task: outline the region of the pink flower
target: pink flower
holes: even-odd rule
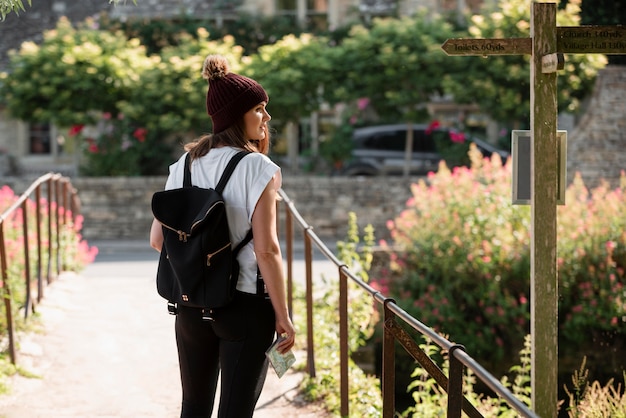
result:
[[[435,120],[431,122],[425,131],[426,134],[431,134],[433,130],[434,130],[440,127],[440,122],[436,120]]]
[[[84,127],[84,125],[80,124],[76,124],[78,125],[73,125],[70,129],[68,133],[69,136],[72,137],[77,135],[81,133]]]
[[[93,138],[89,138],[87,139],[88,145],[88,151],[91,153],[98,153],[99,151],[98,145],[97,144]]]
[[[138,128],[134,131],[133,135],[138,141],[142,143],[145,141],[147,133],[147,129],[143,128]]]
[[[362,111],[363,110],[369,105],[370,101],[370,99],[368,98],[361,98],[357,100],[357,105],[358,109]]]
[[[102,118],[105,120],[110,120],[112,118],[112,114],[109,112],[105,112],[104,114],[103,112]]]
[[[606,244],[606,248],[608,252],[612,252],[616,247],[617,245],[615,241],[607,241]]]
[[[450,138],[453,143],[464,143],[465,141],[465,134],[461,132],[458,132],[450,131],[449,136],[450,134]]]

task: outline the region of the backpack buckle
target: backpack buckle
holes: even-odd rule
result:
[[[179,312],[178,311],[176,303],[168,301],[167,306],[167,307],[169,314],[174,315],[175,315]]]
[[[202,320],[209,321],[215,321],[215,313],[213,309],[205,308],[203,308],[202,311]]]

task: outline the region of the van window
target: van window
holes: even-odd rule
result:
[[[393,151],[403,151],[405,147],[405,131],[393,130],[385,132],[377,132],[368,137],[363,143],[365,148],[370,149]]]
[[[363,142],[363,148],[373,150],[395,151],[404,152],[406,141],[406,129],[391,129],[386,131],[372,133],[365,138]],[[428,153],[432,153],[436,152],[436,147],[433,138],[431,134],[426,134],[423,129],[414,129],[413,152]]]
[[[418,130],[414,130],[414,137],[413,150],[414,152],[431,153],[436,152],[435,144],[431,134],[426,134],[425,130],[420,129]]]

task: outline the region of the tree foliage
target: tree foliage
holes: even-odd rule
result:
[[[127,99],[117,102],[119,110],[134,119],[142,121],[149,132],[159,132],[164,138],[175,133],[179,139],[196,136],[211,130],[210,119],[206,113],[205,96],[209,84],[201,76],[202,65],[207,54],[220,54],[228,59],[232,71],[237,72],[241,70],[241,48],[235,45],[232,37],[226,37],[220,41],[208,41],[208,32],[200,29],[195,37],[187,35],[181,35],[185,40],[178,45],[164,48],[159,55],[150,56],[151,65],[144,69]]]
[[[4,0],[0,2],[0,17],[3,21],[7,15],[12,12],[18,14],[23,11],[25,11],[24,2],[21,0]],[[28,5],[31,5],[32,0],[28,0]]]
[[[459,68],[455,61],[448,61],[439,46],[453,34],[452,27],[440,18],[427,19],[424,15],[413,18],[389,19],[375,19],[370,29],[360,25],[354,27],[348,36],[332,55],[335,84],[326,87],[331,94],[328,99],[332,102],[350,102],[362,97],[368,97],[372,105],[383,119],[408,120],[416,120],[424,117],[425,109],[418,107],[429,101],[431,95],[442,95],[442,80],[445,73]]]
[[[581,24],[586,25],[623,25],[626,20],[626,2],[622,1],[608,0],[582,0],[581,11]],[[626,64],[626,55],[608,55],[609,63],[622,65]],[[571,0],[569,1],[579,2],[580,0]]]
[[[274,44],[262,46],[254,56],[246,63],[245,74],[259,81],[268,92],[270,99],[269,108],[273,115],[283,122],[292,121],[297,121],[299,117],[306,116],[319,108],[323,100],[320,89],[334,81],[334,69],[328,55],[328,50],[325,37],[316,37],[310,34],[303,34],[299,36],[288,35]]]
[[[39,46],[33,42],[24,42],[19,52],[10,53],[10,76],[5,73],[0,81],[0,93],[10,113],[15,117],[26,121],[43,122],[54,122],[57,126],[66,127],[76,124],[93,124],[96,111],[117,113],[117,102],[128,99],[135,83],[140,79],[140,73],[150,65],[143,47],[135,40],[129,40],[120,35],[86,28],[76,29],[65,17],[58,21],[56,29],[45,32],[43,41]]]

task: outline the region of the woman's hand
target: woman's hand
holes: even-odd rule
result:
[[[284,354],[290,350],[294,346],[295,342],[295,337],[296,331],[290,319],[287,316],[286,320],[276,320],[276,334],[285,337],[277,346],[278,351],[282,354]]]

